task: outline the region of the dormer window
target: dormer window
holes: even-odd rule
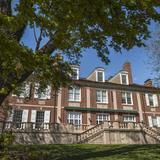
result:
[[[128,74],[123,74],[125,73],[121,74],[121,84],[123,84],[128,85],[129,83],[128,78]]]
[[[79,78],[79,68],[78,67],[74,67],[72,68],[73,74],[72,75],[72,79],[78,80]]]
[[[96,77],[96,81],[100,82],[104,82],[105,81],[104,76],[104,71],[97,71],[96,74],[97,72]]]

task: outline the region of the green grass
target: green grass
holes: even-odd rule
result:
[[[10,150],[12,155],[12,159],[13,159],[13,155],[17,155],[17,157],[23,155],[26,159],[33,160],[160,160],[160,145],[90,145],[84,144],[82,145],[26,145],[28,146],[22,145],[15,145],[10,147]]]

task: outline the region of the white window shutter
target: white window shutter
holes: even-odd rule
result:
[[[36,121],[36,112],[37,114],[36,110],[32,110],[31,115],[31,122],[35,123]]]
[[[45,111],[44,118],[44,123],[49,123],[50,121],[50,111]]]
[[[29,97],[30,93],[30,83],[27,83],[25,87],[25,96],[28,97]]]
[[[14,111],[12,108],[11,113],[10,111],[7,119],[8,122],[12,122],[13,121],[13,117]]]
[[[50,99],[51,97],[51,86],[47,86],[46,91],[46,99]]]
[[[154,106],[157,107],[158,105],[158,98],[156,94],[153,95]]]
[[[28,110],[23,110],[22,118],[22,122],[27,122],[28,120]]]
[[[160,117],[157,117],[157,124],[159,128],[160,126]]]
[[[35,83],[34,92],[34,98],[38,98],[38,92],[39,84],[37,83]]]
[[[106,102],[108,105],[108,91],[106,91]]]
[[[149,105],[150,107],[149,100],[148,94],[145,94],[146,104],[148,107]]]
[[[149,127],[153,127],[152,117],[150,116],[148,116]]]

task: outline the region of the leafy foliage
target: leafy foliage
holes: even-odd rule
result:
[[[69,81],[71,70],[69,64],[79,63],[79,58],[82,56],[81,51],[87,48],[94,48],[101,60],[107,64],[109,61],[108,56],[110,47],[116,51],[120,52],[123,47],[128,50],[135,46],[139,47],[144,45],[143,40],[147,39],[150,35],[148,30],[148,26],[152,20],[156,21],[160,21],[160,16],[158,9],[160,5],[160,1],[156,0],[146,0],[142,1],[134,0],[98,0],[94,1],[86,0],[77,1],[67,0],[21,0],[14,3],[10,0],[1,0],[0,7],[0,105],[9,93],[23,82],[34,75],[34,80],[40,82],[43,86],[50,82],[57,89],[60,85],[64,85]],[[25,30],[27,27],[33,30],[33,32],[35,39],[35,49],[32,48],[23,43],[22,38],[25,38]],[[64,61],[63,56],[69,61]]]
[[[154,36],[154,40],[153,38],[149,45],[149,52],[150,62],[149,62],[152,67],[152,69],[154,73],[155,77],[154,78],[155,85],[158,87],[160,87],[160,35],[159,24],[158,27],[156,31],[155,31],[153,35]]]

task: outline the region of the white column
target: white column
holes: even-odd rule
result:
[[[90,88],[88,86],[86,89],[87,95],[86,93],[87,97],[86,98],[87,102],[86,105],[87,103],[87,108],[90,108],[91,106],[91,104],[90,99],[91,101],[90,94]],[[87,112],[87,124],[90,125],[91,113],[89,112]]]
[[[140,118],[140,122],[142,122],[143,121],[143,117],[142,106],[140,95],[140,93],[136,93],[137,96],[138,108]]]
[[[62,108],[61,104],[62,94],[62,89],[61,87],[58,91],[58,95],[57,106],[57,118],[56,116],[57,120],[57,123],[61,123],[59,118],[61,118],[61,106]]]
[[[113,96],[113,106],[116,111],[117,109],[117,101],[116,90],[112,90]],[[117,119],[118,121],[118,115],[115,114],[114,116],[116,121]]]

